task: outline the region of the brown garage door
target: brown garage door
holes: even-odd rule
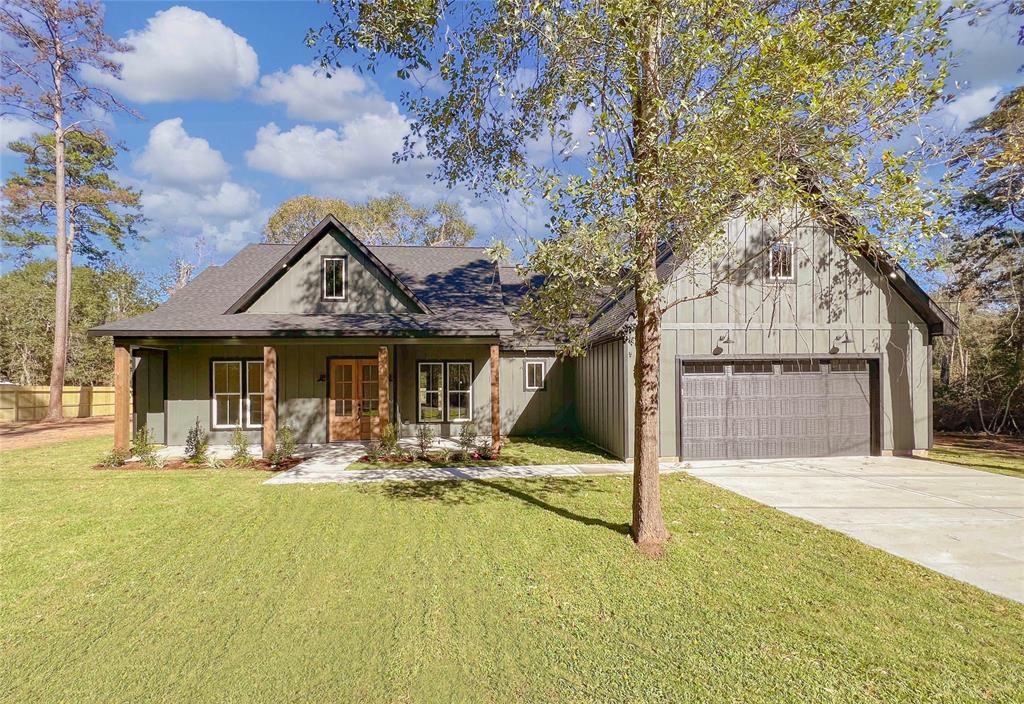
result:
[[[702,362],[682,362],[680,372],[680,433],[683,459],[740,459],[868,455],[871,448],[870,377],[867,360],[785,360]]]

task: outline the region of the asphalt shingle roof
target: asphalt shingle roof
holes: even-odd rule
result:
[[[512,325],[505,310],[497,267],[489,259],[482,248],[450,247],[376,246],[368,249],[432,310],[431,314],[395,314],[355,313],[331,315],[239,313],[227,314],[227,310],[290,250],[291,245],[252,244],[246,247],[224,265],[209,267],[157,309],[145,314],[94,328],[90,333],[98,335],[143,336],[284,336],[302,334],[370,336],[409,335],[506,335],[512,333]]]

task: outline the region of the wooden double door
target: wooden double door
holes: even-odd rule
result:
[[[328,413],[328,441],[333,442],[370,439],[379,436],[381,426],[379,392],[378,363],[377,359],[332,359],[329,366]]]

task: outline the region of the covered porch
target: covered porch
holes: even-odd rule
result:
[[[127,451],[134,431],[145,426],[154,441],[170,446],[183,446],[188,431],[197,421],[209,434],[211,446],[227,445],[236,428],[241,428],[251,442],[268,454],[277,442],[280,430],[287,423],[300,446],[376,441],[387,423],[393,423],[400,437],[413,438],[419,425],[429,424],[439,438],[456,438],[468,422],[496,448],[501,437],[500,358],[497,339],[279,339],[256,340],[236,339],[115,339],[115,447]]]

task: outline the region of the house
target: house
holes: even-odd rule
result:
[[[197,418],[219,444],[238,426],[265,447],[272,446],[279,425],[288,423],[300,443],[326,443],[376,438],[384,422],[394,422],[403,436],[414,435],[418,424],[429,423],[443,436],[454,436],[468,422],[497,443],[501,435],[578,432],[622,459],[633,456],[633,349],[629,333],[635,306],[629,294],[605,304],[593,321],[588,354],[576,359],[560,359],[550,343],[522,338],[510,318],[526,286],[510,267],[494,265],[479,247],[366,246],[334,217],[328,217],[294,245],[251,244],[222,266],[209,268],[153,312],[95,328],[90,334],[112,336],[115,344],[116,444],[127,447],[131,426],[149,428],[157,441],[180,446]],[[708,287],[714,272],[675,276],[681,270],[670,253],[662,257],[658,270],[668,283],[666,294],[684,300],[665,312],[661,378],[661,456],[695,459],[908,453],[931,445],[931,341],[954,328],[951,319],[900,269],[845,248],[821,228],[809,226],[736,268],[710,297],[692,295]],[[737,218],[727,225],[736,258],[764,243],[765,227]]]

